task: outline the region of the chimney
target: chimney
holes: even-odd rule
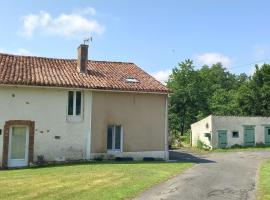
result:
[[[77,64],[77,68],[80,73],[86,73],[87,71],[88,55],[88,45],[82,44],[78,47],[78,55]]]

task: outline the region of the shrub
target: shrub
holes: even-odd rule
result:
[[[239,144],[235,144],[230,147],[232,148],[242,148],[243,146]]]
[[[164,161],[164,158],[156,158],[153,160],[158,161]]]
[[[179,148],[180,146],[180,141],[179,143],[180,139],[179,132],[173,131],[171,131],[169,137],[168,141],[169,143],[169,149],[175,148]]]
[[[256,142],[256,147],[265,147],[265,144],[262,142],[258,142],[257,144]]]
[[[114,160],[115,158],[116,157],[112,154],[108,154],[106,157],[107,160]]]
[[[197,143],[197,148],[199,149],[203,149],[204,147],[204,142],[203,142],[200,140],[198,140]]]
[[[189,130],[186,132],[185,132],[183,136],[180,136],[180,138],[181,142],[187,145],[190,145],[190,139],[191,131]]]
[[[145,157],[144,156],[143,161],[154,161],[156,160],[152,157]]]
[[[133,161],[133,158],[131,157],[115,157],[115,161]]]
[[[103,161],[104,159],[104,155],[98,155],[100,156],[96,156],[93,160],[98,161]]]
[[[199,140],[197,142],[197,148],[199,149],[210,150],[213,148],[211,146],[204,143],[203,141]]]

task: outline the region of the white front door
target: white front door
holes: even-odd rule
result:
[[[29,131],[27,126],[13,126],[10,128],[9,139],[9,143],[8,162],[8,167],[20,167],[27,166],[28,164],[28,155],[29,135]]]

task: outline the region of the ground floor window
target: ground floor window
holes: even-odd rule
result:
[[[208,138],[209,141],[211,141],[211,134],[209,133],[205,133],[204,136]]]
[[[107,149],[110,150],[117,151],[121,151],[122,149],[122,126],[120,125],[109,125],[107,128]]]
[[[237,131],[233,131],[232,133],[232,137],[235,138],[239,138],[239,132]]]

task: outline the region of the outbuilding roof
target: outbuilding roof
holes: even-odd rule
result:
[[[158,81],[133,63],[123,62],[97,61],[88,60],[87,73],[80,73],[77,69],[77,59],[63,59],[49,58],[30,56],[23,56],[6,54],[0,53],[0,84],[3,85],[37,86],[56,87],[78,88],[125,91],[131,91],[155,93],[169,93],[168,89]]]

